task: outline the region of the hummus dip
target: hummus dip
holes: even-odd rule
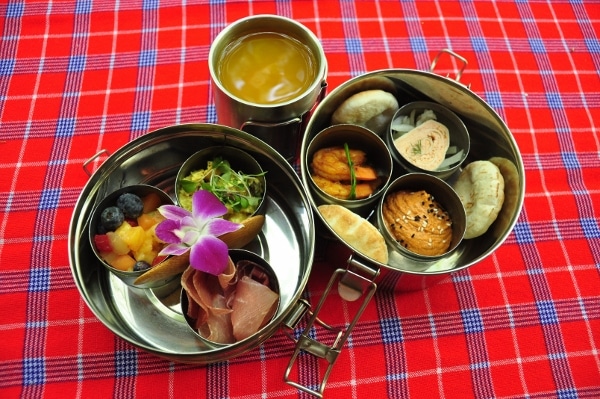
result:
[[[449,215],[433,197],[424,190],[413,192],[402,190],[388,194],[384,202],[382,212],[386,226],[390,232],[401,246],[414,253],[427,256],[435,256],[444,254],[450,246],[452,238],[452,221]]]

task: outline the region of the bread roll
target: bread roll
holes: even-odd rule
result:
[[[380,135],[384,133],[394,114],[398,110],[399,106],[398,101],[391,93],[377,89],[358,92],[347,99],[334,111],[331,121],[332,124],[349,124],[360,125],[368,128]]]
[[[343,241],[361,254],[386,265],[388,261],[388,253],[387,246],[383,237],[379,231],[368,221],[355,213],[340,205],[320,205],[318,209],[320,213],[336,234],[338,234]]]

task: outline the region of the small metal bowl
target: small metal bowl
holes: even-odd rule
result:
[[[371,212],[376,206],[376,202],[380,198],[391,179],[393,168],[393,161],[389,150],[382,138],[370,130],[362,126],[347,124],[332,125],[317,133],[307,148],[304,173],[308,176],[312,193],[318,197],[321,203],[341,205],[363,216]],[[313,158],[318,150],[329,147],[342,147],[347,143],[350,149],[360,149],[366,153],[367,163],[374,168],[379,179],[379,184],[372,194],[365,198],[355,199],[343,199],[335,197],[322,189],[314,182],[312,166]]]
[[[276,274],[269,263],[265,259],[253,252],[242,249],[229,249],[229,255],[235,265],[242,261],[247,260],[260,267],[261,271],[268,277],[268,285],[271,290],[279,295],[275,309],[269,321],[255,333],[247,337],[233,343],[221,343],[213,341],[203,336],[195,327],[196,319],[189,316],[187,310],[189,306],[189,301],[188,296],[184,288],[182,288],[180,300],[181,312],[189,328],[198,339],[211,348],[221,348],[257,339],[262,340],[261,335],[264,335],[268,325],[273,321],[279,311],[281,300],[281,296],[279,283]]]
[[[260,201],[255,211],[251,214],[246,215],[246,217],[264,213],[265,196],[267,191],[265,175],[261,166],[254,157],[245,151],[236,147],[224,145],[208,147],[197,152],[192,155],[183,163],[178,172],[175,183],[175,194],[178,205],[191,211],[191,194],[186,194],[182,187],[182,180],[195,171],[202,170],[207,168],[207,163],[211,161],[216,157],[220,157],[229,162],[232,169],[237,172],[241,172],[247,175],[257,175],[261,182],[263,188]],[[230,213],[223,218],[231,219]],[[245,217],[239,220],[231,220],[236,222],[241,222]]]
[[[428,173],[442,179],[446,179],[456,172],[467,157],[470,149],[470,139],[468,130],[462,120],[453,112],[449,109],[437,103],[425,101],[415,101],[402,106],[395,114],[385,137],[386,144],[387,144],[394,160],[401,168],[408,172]],[[402,134],[397,132],[393,128],[401,118],[413,115],[415,120],[426,110],[430,110],[434,112],[438,122],[444,125],[448,128],[450,141],[449,148],[456,148],[456,153],[462,151],[462,155],[452,163],[436,170],[430,170],[424,169],[414,164],[404,157],[398,150],[394,142]],[[455,154],[448,152],[445,158],[448,159]]]
[[[442,258],[453,252],[462,241],[466,227],[466,213],[463,205],[457,193],[444,181],[434,176],[423,173],[409,173],[398,178],[391,183],[383,195],[377,210],[377,224],[389,248],[412,260],[423,262],[431,262]],[[411,250],[409,245],[398,241],[391,231],[384,217],[384,204],[392,194],[400,191],[417,192],[422,190],[432,197],[447,213],[451,221],[452,232],[451,241],[448,247],[443,253],[431,254]],[[406,221],[415,222],[419,226],[416,234],[420,236],[428,231],[432,236],[440,234],[440,229],[446,229],[445,219],[439,219],[435,214],[440,210],[427,207],[427,211],[422,211],[415,214],[414,209],[405,212],[397,217],[394,223],[404,223],[404,227],[414,229]],[[443,224],[437,228],[433,226],[435,219]],[[428,241],[425,245],[436,245]],[[421,204],[428,205],[425,201]]]
[[[126,271],[118,269],[110,265],[102,256],[101,252],[97,247],[94,238],[96,234],[104,233],[104,231],[99,230],[101,214],[108,207],[116,205],[117,200],[123,193],[133,193],[142,198],[151,194],[157,194],[160,200],[161,205],[174,203],[171,197],[159,188],[153,186],[142,184],[138,184],[120,188],[103,198],[94,209],[90,218],[88,231],[90,244],[94,253],[103,266],[127,285],[138,288],[156,288],[166,286],[180,276],[172,276],[162,280],[140,285],[133,282],[148,270],[134,271]]]

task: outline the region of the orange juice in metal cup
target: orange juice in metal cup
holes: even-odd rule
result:
[[[209,52],[209,67],[214,88],[214,97],[218,123],[244,130],[256,136],[269,144],[288,160],[293,160],[297,154],[304,127],[303,121],[325,92],[326,60],[320,43],[313,33],[304,26],[290,19],[274,15],[258,15],[241,19],[226,27],[215,39]]]

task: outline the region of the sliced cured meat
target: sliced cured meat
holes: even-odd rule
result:
[[[269,287],[269,275],[258,265],[248,260],[240,260],[234,265],[230,258],[230,264],[224,273],[216,276],[189,267],[183,272],[181,282],[188,298],[187,316],[194,321],[191,325],[202,337],[215,343],[228,344],[251,336],[268,323],[275,313],[280,295]]]
[[[276,310],[279,296],[267,286],[260,283],[247,276],[243,276],[237,283],[235,296],[233,301],[231,319],[233,327],[233,334],[236,340],[241,340],[250,336],[262,328],[272,317]]]

